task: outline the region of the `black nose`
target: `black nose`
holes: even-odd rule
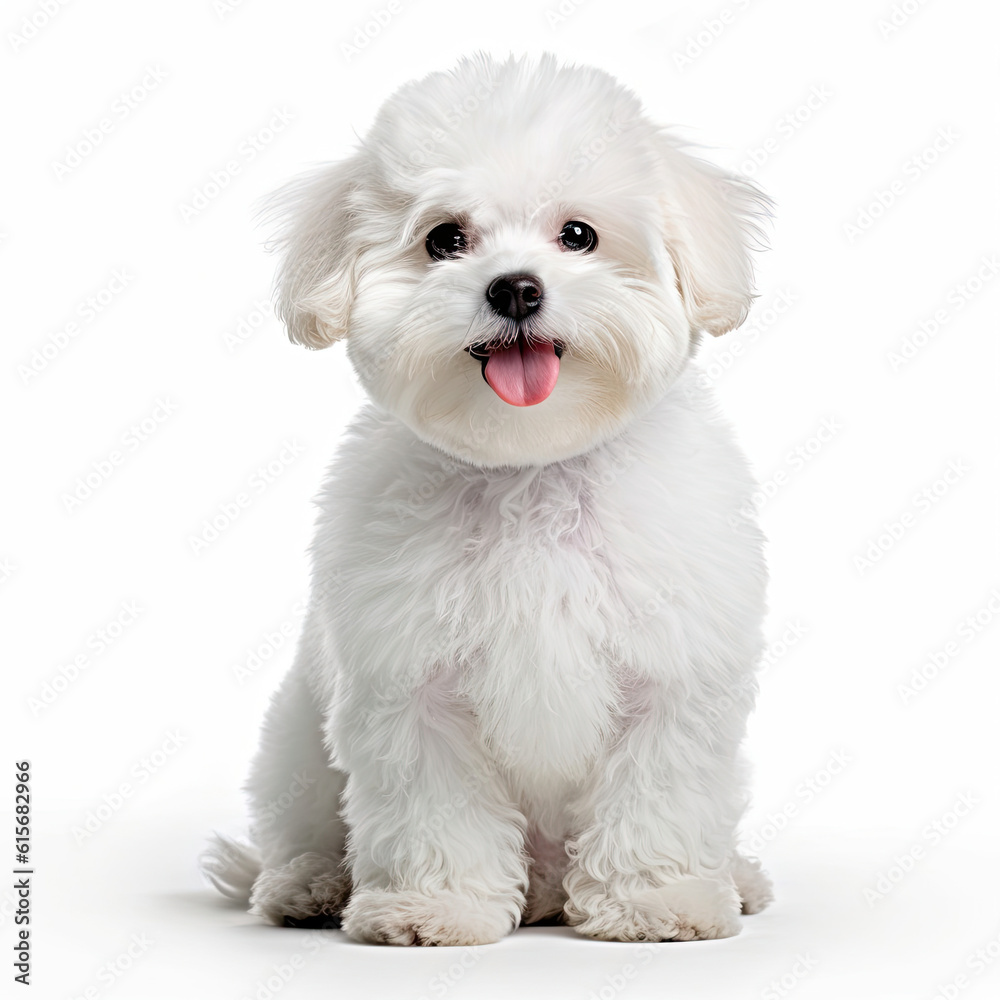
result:
[[[486,297],[492,309],[500,315],[518,320],[524,319],[539,308],[543,295],[542,282],[535,276],[522,274],[498,276],[490,284],[486,292]]]

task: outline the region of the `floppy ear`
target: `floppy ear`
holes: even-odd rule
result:
[[[278,233],[270,246],[284,254],[276,280],[276,312],[284,322],[290,341],[315,349],[325,348],[347,334],[355,282],[355,264],[359,246],[354,223],[356,199],[361,188],[362,156],[356,154],[351,158],[333,165],[326,165],[293,181],[275,193],[266,206],[266,216],[279,220]]]
[[[764,249],[763,234],[760,224],[770,213],[771,201],[755,185],[681,150],[677,141],[662,132],[658,137],[664,174],[665,241],[672,260],[692,332],[706,331],[716,337],[736,328],[744,321],[754,298],[751,250]]]

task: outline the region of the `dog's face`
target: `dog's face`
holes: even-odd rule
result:
[[[721,334],[741,323],[752,298],[748,244],[765,201],[755,189],[680,151],[672,139],[642,116],[637,100],[605,73],[587,68],[559,68],[548,56],[541,61],[476,59],[404,87],[388,100],[355,156],[293,185],[283,193],[285,259],[279,280],[280,310],[293,340],[317,349],[347,335],[349,355],[368,394],[423,439],[461,460],[484,466],[537,466],[581,453],[616,434],[659,399],[682,368],[700,331]]]

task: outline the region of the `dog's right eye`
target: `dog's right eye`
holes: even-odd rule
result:
[[[437,260],[454,258],[460,255],[467,247],[466,237],[460,226],[455,223],[444,223],[431,230],[426,239],[425,246],[428,253],[432,258]]]

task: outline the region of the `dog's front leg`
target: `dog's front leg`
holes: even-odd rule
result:
[[[747,705],[734,705],[731,698],[721,715],[705,694],[673,692],[669,685],[649,682],[633,693],[620,738],[599,765],[577,807],[577,835],[566,847],[572,860],[564,884],[568,897],[566,918],[580,933],[600,939],[634,941],[689,940],[727,937],[739,933],[740,898],[732,876],[734,830],[745,804],[737,751]]]
[[[446,680],[438,678],[388,698],[369,689],[362,705],[344,706],[338,714],[343,728],[337,739],[346,749],[350,775],[345,794],[345,814],[349,828],[348,855],[354,890],[341,922],[345,931],[356,940],[393,944],[474,945],[495,942],[515,928],[524,903],[527,878],[523,842],[524,820],[509,799],[504,782],[483,749],[470,707],[452,693]]]

